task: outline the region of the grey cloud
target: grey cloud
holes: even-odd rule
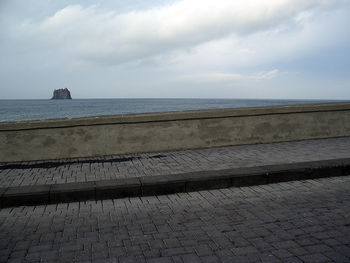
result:
[[[265,1],[254,0],[240,1],[228,1],[191,0],[177,2],[173,4],[156,8],[119,14],[115,12],[100,12],[97,7],[92,6],[85,8],[79,5],[68,6],[56,12],[53,16],[49,17],[38,23],[32,22],[23,25],[23,32],[34,41],[38,41],[46,44],[48,48],[61,49],[77,60],[94,64],[118,64],[145,58],[184,48],[190,48],[199,44],[224,37],[233,34],[246,34],[267,29],[279,24],[310,8],[328,5],[333,1],[317,0],[287,0],[279,1],[275,0]]]

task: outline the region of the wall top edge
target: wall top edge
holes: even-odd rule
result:
[[[207,110],[195,110],[168,112],[119,115],[100,116],[92,117],[73,118],[55,119],[35,120],[11,122],[6,122],[0,123],[0,131],[10,131],[21,130],[40,129],[57,128],[83,126],[105,125],[135,123],[156,122],[166,121],[187,120],[233,117],[250,116],[281,114],[295,113],[312,112],[337,111],[343,111],[350,110],[350,103],[336,102],[338,103],[306,104],[256,107],[240,108],[213,109]]]

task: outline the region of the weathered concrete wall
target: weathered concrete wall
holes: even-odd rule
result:
[[[245,144],[265,143],[308,139],[350,136],[350,103],[333,103],[331,104],[322,104],[268,107],[180,112],[101,117],[17,122],[0,124],[0,162],[11,162],[97,156],[142,152],[149,152]]]

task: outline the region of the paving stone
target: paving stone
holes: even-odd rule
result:
[[[288,258],[293,256],[293,254],[292,254],[288,251],[285,249],[281,249],[277,250],[272,250],[271,253],[277,257],[281,259],[283,259]]]
[[[343,245],[335,247],[335,251],[342,254],[343,255],[350,258],[350,247],[346,245]],[[348,235],[347,238],[349,237]]]
[[[328,251],[330,252],[325,252],[324,255],[334,262],[342,263],[346,263],[350,262],[350,257],[347,257],[343,255],[340,253],[338,253],[334,251]]]
[[[300,256],[300,259],[305,262],[314,263],[330,262],[329,258],[328,258],[325,256],[321,254],[310,254],[308,255]]]
[[[309,251],[311,253],[323,253],[331,250],[331,248],[325,245],[313,245],[311,246],[306,246],[305,249]]]
[[[281,263],[282,261],[271,253],[263,253],[265,254],[260,254],[259,257],[261,261],[261,262],[272,263]]]
[[[174,262],[171,257],[161,257],[159,258],[153,258],[146,261],[148,263],[172,263]]]
[[[184,254],[186,255],[182,255],[181,257],[184,263],[185,262],[190,262],[197,263],[201,263],[201,259],[195,254]]]
[[[234,248],[232,250],[233,253],[238,256],[252,254],[258,254],[259,252],[256,247],[251,246],[250,247],[246,247]]]
[[[50,168],[1,169],[0,163],[0,193],[6,187],[49,184],[48,185],[107,180],[126,179],[137,177],[148,177],[164,175],[175,175],[183,173],[213,170],[219,170],[245,167],[250,168],[263,165],[276,165],[309,161],[315,161],[331,159],[350,158],[350,137],[309,140],[295,142],[287,142],[264,144],[222,147],[167,152],[159,154],[147,153],[112,156],[105,157],[102,163],[101,158],[80,159],[64,160],[58,160],[58,166]],[[99,192],[95,194],[111,198],[115,196],[123,196],[123,192],[115,193],[108,191],[108,185],[100,184],[105,186],[105,192]],[[138,192],[139,188],[130,183],[130,192]],[[58,197],[60,192],[56,192],[53,198]],[[106,159],[112,162],[106,163]],[[89,195],[92,193],[80,193]],[[91,163],[81,163],[87,161]]]
[[[298,256],[300,256],[309,254],[309,253],[304,247],[300,246],[298,247],[288,248],[287,250],[292,254]]]
[[[259,186],[228,188],[221,190],[177,194],[159,197],[113,199],[101,202],[91,201],[46,206],[6,208],[0,210],[0,239],[3,247],[0,251],[0,262],[11,260],[53,262],[57,261],[66,262],[102,261],[109,262],[147,262],[153,260],[171,260],[168,262],[187,262],[191,261],[206,262],[259,262],[263,261],[300,262],[349,262],[350,250],[349,245],[350,235],[346,235],[350,205],[350,176],[308,180]],[[328,233],[326,239],[314,237],[315,233]],[[302,229],[294,234],[288,230]],[[345,233],[341,239],[337,239],[339,233]],[[253,236],[246,232],[254,232]]]
[[[161,251],[161,255],[166,257],[170,257],[172,256],[186,254],[186,252],[185,248],[181,247],[176,247],[178,248],[172,248],[164,249]]]
[[[212,255],[208,256],[199,257],[201,258],[201,262],[206,263],[215,263],[220,261],[218,257],[215,255]]]
[[[283,259],[283,262],[285,263],[301,263],[304,261],[301,261],[298,257],[292,256],[294,257],[290,257]]]

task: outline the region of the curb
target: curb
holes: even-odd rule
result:
[[[40,185],[0,188],[0,204],[1,208],[29,205],[40,205],[91,200],[98,200],[129,197],[171,194],[181,192],[186,192],[224,188],[233,187],[238,187],[301,180],[350,175],[350,158],[338,159],[287,164],[250,167],[208,171],[193,172],[173,175],[163,175],[107,180],[87,182],[72,183],[49,185]]]

